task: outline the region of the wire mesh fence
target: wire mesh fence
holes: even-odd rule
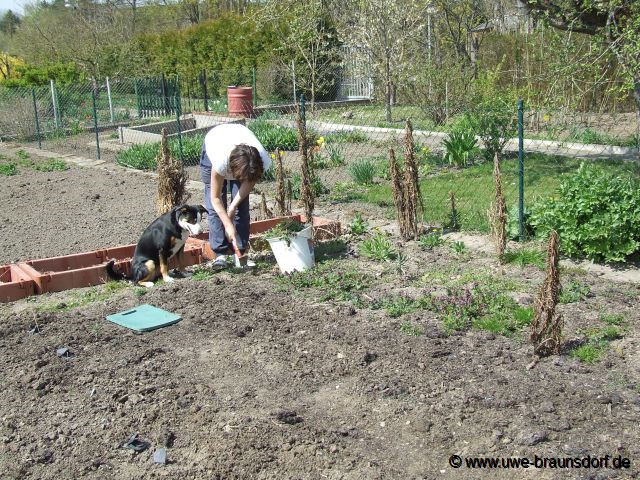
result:
[[[314,190],[319,208],[326,212],[359,212],[369,217],[394,218],[389,156],[391,148],[401,158],[407,118],[411,120],[424,208],[423,219],[425,225],[486,232],[489,228],[488,213],[494,196],[493,155],[499,152],[511,235],[516,237],[520,227],[519,220],[538,199],[553,194],[563,176],[577,170],[581,162],[594,162],[611,171],[638,175],[639,141],[636,113],[601,114],[559,111],[526,105],[522,112],[522,135],[518,135],[518,103],[501,104],[498,114],[492,105],[464,105],[434,93],[432,102],[415,102],[375,90],[371,82],[349,80],[315,92],[301,86],[293,65],[267,71],[251,69],[237,73],[239,88],[228,88],[215,72],[201,71],[188,75],[142,79],[115,78],[69,85],[50,85],[28,88],[0,88],[0,140],[26,143],[56,152],[100,159],[132,168],[154,170],[162,129],[167,129],[171,151],[183,160],[191,179],[199,180],[198,165],[204,136],[209,129],[222,123],[241,122],[252,130],[270,153],[281,156],[294,204],[300,197],[300,158],[296,118],[303,92]],[[270,200],[276,196],[275,169],[271,169],[257,188]],[[519,153],[525,170],[520,174]],[[520,209],[519,195],[525,201]]]

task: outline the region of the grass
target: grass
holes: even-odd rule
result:
[[[59,312],[68,311],[78,307],[84,306],[88,304],[99,302],[103,302],[109,298],[115,293],[125,289],[129,286],[127,282],[109,281],[102,288],[96,287],[91,287],[85,290],[81,290],[73,291],[69,297],[63,301],[41,305],[35,308],[40,312]]]
[[[610,325],[602,328],[591,328],[586,331],[587,341],[586,343],[577,347],[570,351],[570,355],[586,363],[596,363],[605,355],[608,350],[610,342],[619,338],[623,335],[620,330],[616,325]]]
[[[377,261],[387,261],[396,258],[397,254],[396,250],[393,247],[391,240],[385,235],[380,232],[372,237],[362,242],[360,246],[360,253],[364,256]]]
[[[368,136],[364,133],[358,130],[354,130],[352,131],[341,131],[327,135],[325,138],[327,144],[338,143],[365,143],[369,141]]]
[[[422,335],[423,331],[420,327],[416,326],[409,322],[403,322],[400,326],[400,332],[404,334],[404,335],[413,336],[418,336]]]
[[[522,267],[529,265],[535,266],[541,269],[545,269],[545,254],[541,250],[530,248],[522,248],[518,250],[505,252],[504,259],[506,263],[512,263]]]
[[[485,163],[458,170],[440,168],[437,174],[421,179],[420,184],[424,203],[427,207],[423,221],[431,224],[438,223],[444,225],[448,221],[450,213],[449,191],[455,192],[461,230],[487,232],[491,229],[486,215],[495,195],[491,164]],[[531,205],[540,197],[546,197],[552,195],[564,176],[575,172],[581,163],[579,159],[541,154],[528,154],[525,160],[526,165],[524,182],[526,187],[524,193],[525,205]],[[369,184],[345,193],[339,200],[343,202],[356,201],[391,207],[392,189],[390,182],[375,184]],[[508,204],[516,204],[518,196],[518,162],[516,158],[506,158],[502,163],[503,190]],[[615,174],[629,172],[640,177],[640,167],[631,162],[598,160],[599,165]],[[381,168],[376,164],[377,170]]]

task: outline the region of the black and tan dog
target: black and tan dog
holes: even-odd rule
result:
[[[169,274],[168,263],[173,256],[177,255],[179,260],[189,235],[198,235],[202,230],[200,224],[203,213],[208,213],[203,205],[181,205],[162,215],[152,222],[142,234],[137,244],[131,261],[132,269],[132,276],[128,277],[117,272],[113,268],[115,261],[110,261],[106,266],[108,276],[115,280],[127,279],[131,280],[136,284],[147,287],[153,286],[153,280],[161,275],[165,282],[172,282],[173,278]]]

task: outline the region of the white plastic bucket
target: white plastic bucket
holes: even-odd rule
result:
[[[290,273],[294,271],[302,271],[313,267],[315,263],[314,249],[312,239],[312,230],[310,226],[301,231],[290,235],[289,242],[282,238],[267,238],[282,273]]]

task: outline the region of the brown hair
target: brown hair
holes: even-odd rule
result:
[[[241,181],[247,180],[251,182],[257,182],[262,176],[264,171],[264,167],[262,159],[256,147],[251,146],[244,144],[240,144],[233,149],[229,157],[229,168],[234,178]]]

